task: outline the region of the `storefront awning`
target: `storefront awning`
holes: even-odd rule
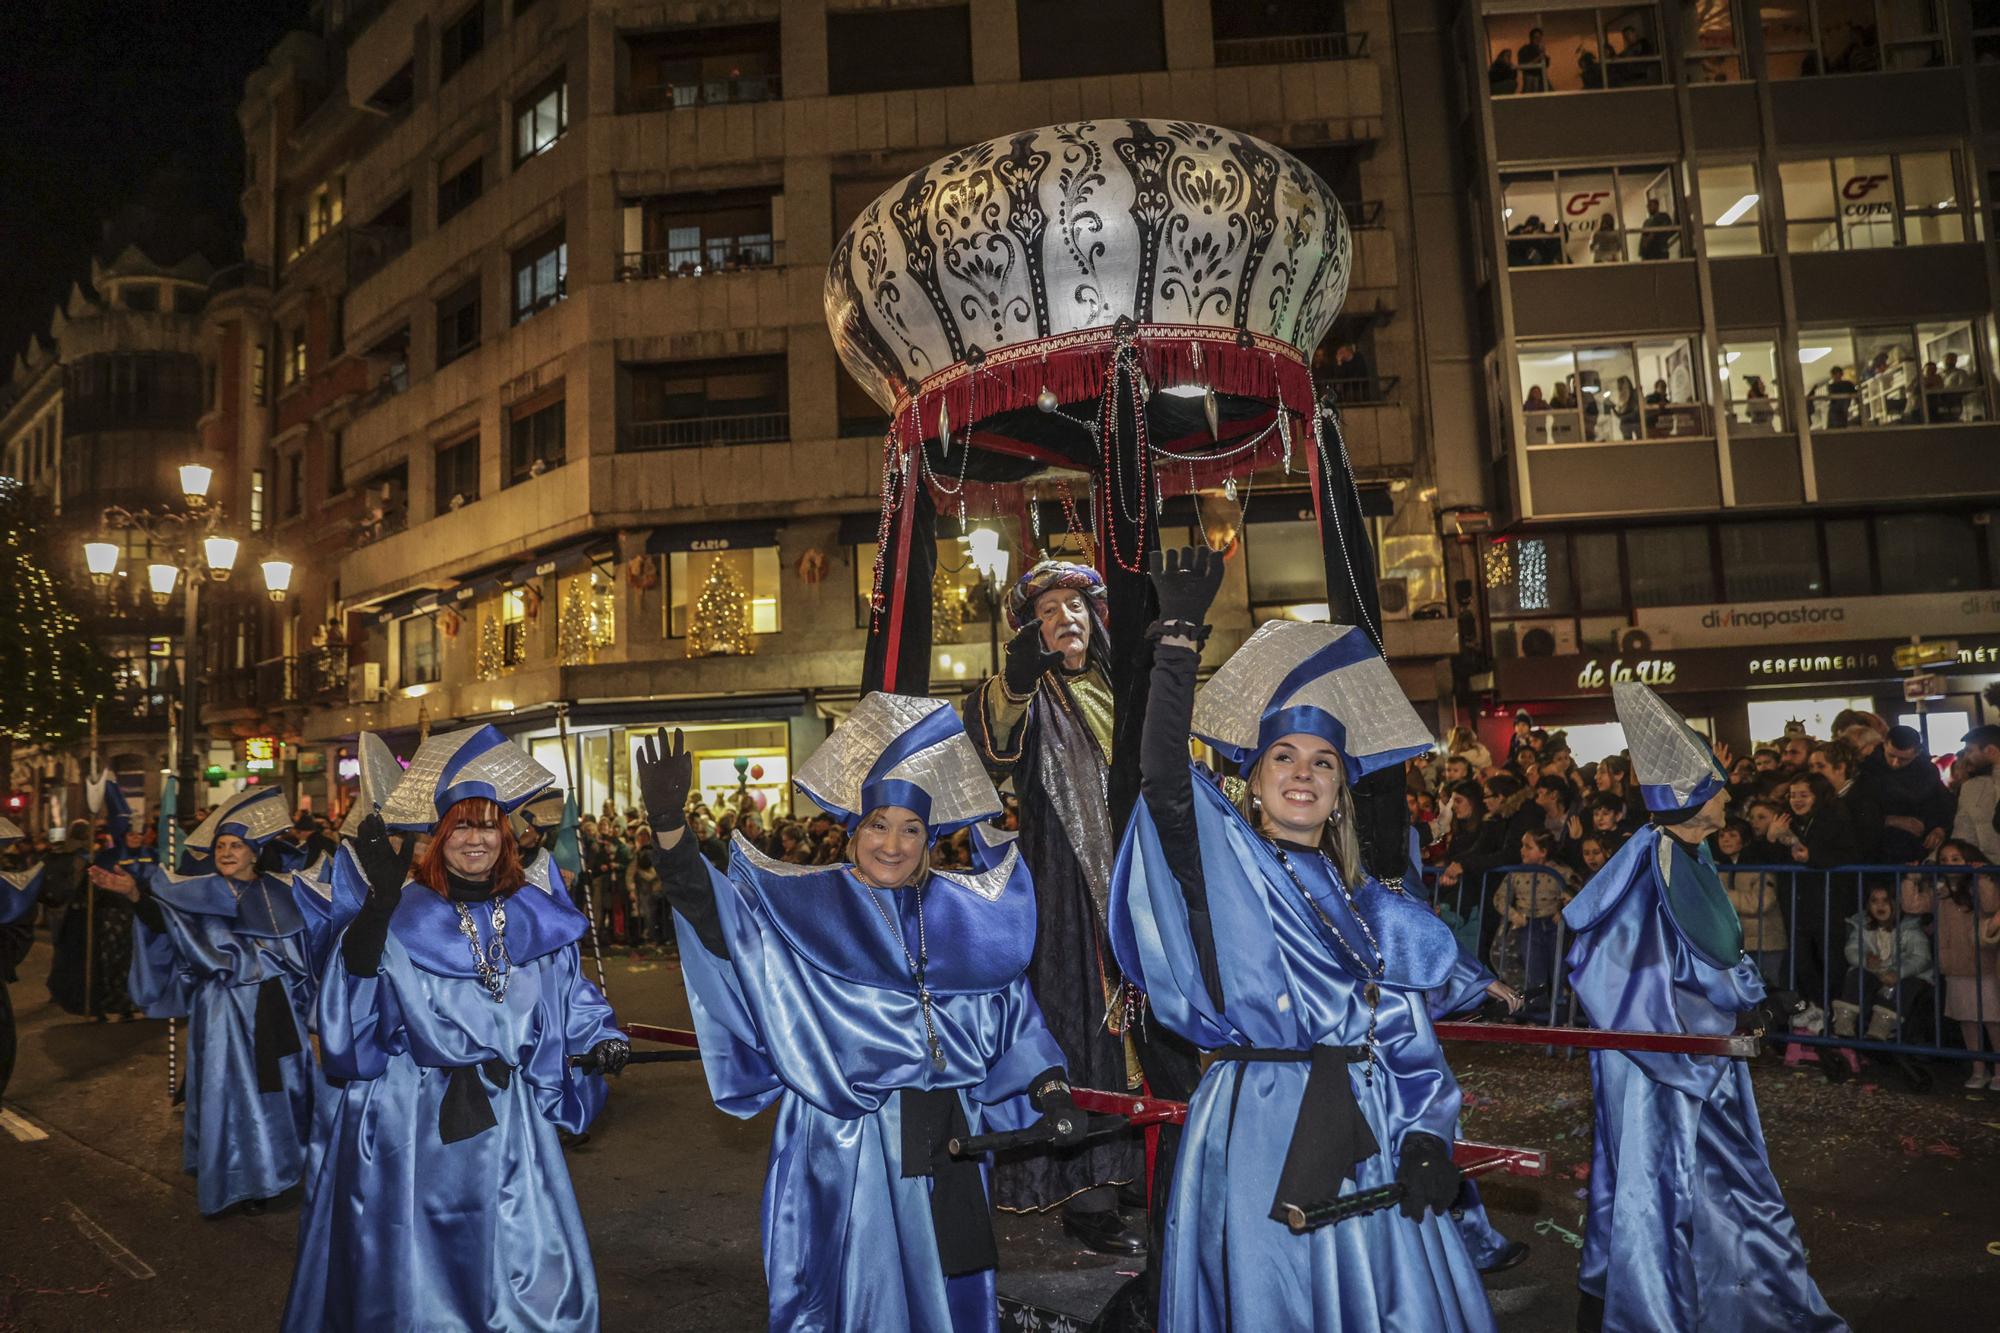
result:
[[[416,592],[402,594],[372,608],[367,612],[379,626],[413,615],[435,610],[445,595],[435,590],[423,590]]]
[[[648,554],[663,554],[677,552],[737,550],[777,546],[779,525],[770,521],[748,521],[655,528],[649,535],[645,549]]]
[[[508,586],[512,565],[498,565],[462,579],[448,591],[445,599],[448,604],[455,607],[463,607],[484,596]]]
[[[533,578],[551,576],[562,576],[579,572],[614,557],[616,547],[600,537],[566,546],[531,558],[513,567],[504,579],[508,586],[517,586]]]

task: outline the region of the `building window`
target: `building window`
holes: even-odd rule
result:
[[[769,101],[780,96],[780,31],[776,23],[678,30],[637,34],[626,37],[630,73],[625,105],[627,111],[653,111],[696,106]]]
[[[1972,18],[1971,36],[1974,62],[1981,64],[2000,63],[2000,0],[1973,0],[1970,6]]]
[[[508,485],[516,484],[560,466],[565,460],[565,402],[559,399],[525,415],[516,416],[511,422],[508,461]]]
[[[1943,64],[1942,4],[1902,0],[1789,0],[1759,5],[1764,37],[1766,75],[1771,78],[1813,77],[1824,73],[1845,74],[1928,67]]]
[[[1702,163],[1697,167],[1705,249],[1710,258],[1766,253],[1761,202],[1754,163]]]
[[[1689,82],[1708,83],[1736,81],[1744,77],[1743,53],[1735,21],[1735,4],[1728,0],[1721,3],[1691,4],[1681,6],[1682,22],[1683,77]]]
[[[1810,519],[1796,520],[1763,520],[1753,523],[1728,523],[1720,526],[1724,598],[1736,601],[1755,601],[1827,596],[1827,588],[1821,569],[1817,523]]]
[[[690,616],[697,610],[704,594],[732,584],[743,591],[751,630],[759,635],[780,632],[780,568],[777,547],[755,547],[741,550],[689,552],[675,551],[667,556],[666,636],[675,639],[686,637]]]
[[[1712,431],[1691,338],[1679,338],[1564,347],[1528,346],[1517,352],[1524,395],[1522,406],[1523,438],[1530,447],[1708,436]]]
[[[285,517],[296,518],[302,515],[304,507],[304,464],[303,451],[291,453],[286,460],[284,493]]]
[[[1489,615],[1497,620],[1574,612],[1567,539],[1561,531],[1544,534],[1491,538],[1483,555],[1483,578]],[[1614,538],[1610,569],[1613,584],[1617,581],[1617,563]]]
[[[651,197],[625,201],[622,211],[623,241],[618,272],[621,280],[687,277],[772,265],[777,259],[776,224],[783,198],[773,189],[752,189],[696,195]]]
[[[628,408],[618,447],[628,451],[779,442],[789,438],[786,361],[781,355],[686,363],[635,365],[625,367],[623,390]]]
[[[344,454],[345,450],[344,429],[335,429],[330,432],[329,438],[327,475],[328,479],[328,496],[338,495],[345,490],[344,479]]]
[[[1964,192],[1957,187],[1956,155],[1948,151],[1815,159],[1780,163],[1779,169],[1785,204],[1788,249],[1795,253],[1961,242],[1966,238]]]
[[[441,40],[440,63],[440,83],[448,81],[484,47],[484,0],[476,0],[472,5],[444,29]]]
[[[1274,619],[1325,621],[1329,616],[1323,555],[1316,523],[1289,520],[1245,524],[1242,530],[1250,606],[1254,623]]]
[[[1494,96],[1616,88],[1663,83],[1657,8],[1650,4],[1595,8],[1565,8],[1486,14],[1485,21],[1488,41],[1489,87]]]
[[[480,305],[479,280],[475,277],[437,303],[437,365],[442,368],[477,348],[480,342]]]
[[[1777,369],[1777,344],[1770,338],[1733,340],[1725,343],[1717,359],[1717,374],[1732,434],[1780,434],[1787,429],[1787,414],[1783,409],[1784,383]]]
[[[616,585],[610,575],[594,569],[558,580],[558,658],[562,665],[583,665],[595,663],[599,649],[612,647],[615,642]]]
[[[1080,6],[1072,0],[1017,0],[1018,57],[1022,81],[1159,71],[1166,68],[1163,12],[1160,0],[1099,0]]]
[[[398,683],[403,687],[435,683],[441,679],[441,651],[440,636],[434,617],[428,613],[404,618],[397,623],[397,641],[399,670]]]
[[[1253,5],[1237,0],[1211,0],[1209,7],[1214,43],[1214,63],[1219,67],[1357,58],[1366,53],[1367,32],[1347,32],[1344,0],[1263,0]],[[1097,6],[1070,6],[1071,16]],[[1119,38],[1110,35],[1102,40],[1114,46]],[[1059,36],[1047,39],[1059,45],[1065,39]],[[1154,22],[1158,23],[1158,6],[1153,4]],[[1023,68],[1028,60],[1024,49]]]
[[[483,186],[483,159],[476,157],[447,178],[441,179],[438,188],[437,219],[440,226],[465,209],[481,195]]]
[[[1509,173],[1502,177],[1503,216],[1508,232],[1509,267],[1656,260],[1681,257],[1683,249],[1673,169],[1663,165]]]
[[[1714,598],[1713,558],[1707,526],[1636,527],[1623,534],[1633,607],[1673,606],[1704,602]]]
[[[1982,586],[1974,527],[1969,515],[1928,512],[1876,515],[1873,520],[1874,543],[1879,576],[1879,592],[1883,595],[1968,591]]]
[[[252,532],[260,532],[265,529],[267,520],[266,509],[266,472],[262,469],[257,469],[252,472],[249,500],[249,522]]]
[[[527,616],[527,601],[525,589],[515,588],[503,592],[494,605],[500,642],[499,666],[510,669],[525,663],[528,655]]]
[[[1989,419],[1989,403],[1980,349],[1984,341],[1979,325],[1969,319],[1926,324],[1802,330],[1798,354],[1807,387],[1808,426],[1814,430],[1969,422]]]
[[[828,91],[835,95],[963,85],[972,83],[970,13],[967,4],[889,11],[831,12],[827,14]]]
[[[567,247],[561,224],[513,254],[513,321],[518,324],[533,314],[562,299],[566,293]]]
[[[252,363],[251,380],[253,400],[258,405],[265,405],[268,400],[268,344],[258,343],[252,350]]]
[[[288,336],[287,351],[284,373],[285,382],[288,386],[297,383],[306,377],[307,367],[306,330],[301,326],[292,330]]]
[[[160,309],[159,290],[157,283],[126,283],[122,290],[122,303],[126,309],[136,312],[147,313],[156,312]]]
[[[554,145],[567,129],[567,87],[564,73],[560,71],[515,103],[515,159],[517,163],[538,155]]]
[[[436,457],[436,482],[434,492],[436,511],[440,515],[455,511],[479,498],[479,437],[477,432],[439,448]]]

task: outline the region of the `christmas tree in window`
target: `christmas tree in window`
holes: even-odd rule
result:
[[[716,655],[746,655],[756,652],[749,599],[734,571],[723,558],[717,557],[712,563],[706,582],[695,603],[688,628],[687,649],[689,657]]]

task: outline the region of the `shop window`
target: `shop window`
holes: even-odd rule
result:
[[[513,418],[510,423],[508,462],[508,485],[517,484],[562,465],[566,457],[565,424],[565,401],[558,399],[552,403]]]
[[[623,367],[621,390],[626,424],[619,437],[620,450],[635,451],[784,441],[789,435],[786,361],[781,355],[663,364],[637,364]]]
[[[1682,257],[1684,248],[1673,169],[1663,165],[1509,173],[1502,176],[1503,218],[1508,236],[1507,251],[1509,267],[1657,260]]]
[[[616,587],[611,576],[593,569],[560,580],[558,590],[558,657],[562,665],[582,665],[595,663],[599,650],[615,644],[615,619]]]
[[[748,549],[713,552],[672,552],[667,556],[666,637],[686,638],[691,616],[698,612],[704,594],[711,595],[711,604],[737,595],[724,589],[734,589],[742,595],[751,632],[758,634],[777,633],[782,627],[780,608],[780,569],[777,547],[757,547]]]
[[[437,365],[442,368],[477,348],[480,343],[480,295],[478,278],[474,277],[437,303]]]
[[[481,603],[478,609],[478,638],[475,644],[475,676],[483,681],[496,679],[526,662],[528,657],[528,602],[525,588],[513,588]]]
[[[1164,24],[1161,0],[1098,0],[1083,6],[1071,0],[1017,0],[1017,23],[1020,76],[1023,81],[1157,71],[1166,69]]]
[[[1764,37],[1766,74],[1772,78],[1814,77],[1824,74],[1850,74],[1933,66],[1944,62],[1942,5],[1933,0],[1785,0],[1758,5]]]
[[[1876,516],[1872,522],[1882,595],[1901,595],[1969,590],[1982,585],[1972,521],[1968,515],[1936,513],[1907,513]]]
[[[1517,355],[1522,389],[1522,437],[1530,447],[1706,436],[1713,432],[1690,337],[1574,347],[1523,347]]]
[[[834,95],[965,85],[972,83],[971,32],[969,5],[951,5],[931,8],[901,8],[891,11],[835,11],[827,14],[828,92]]]
[[[630,75],[624,104],[629,111],[650,111],[699,106],[766,101],[780,97],[780,29],[778,23],[692,28],[626,36]]]
[[[1497,538],[1489,542],[1482,558],[1489,614],[1496,619],[1566,613],[1574,610],[1566,536],[1561,533]],[[1612,570],[1615,581],[1615,551]]]
[[[567,246],[562,226],[553,229],[515,252],[512,259],[513,281],[513,321],[517,324],[539,311],[563,299],[566,294],[567,262]]]
[[[1711,600],[1714,595],[1713,563],[1707,526],[1673,526],[1631,529],[1624,536],[1633,607],[1686,605]]]
[[[1241,538],[1245,554],[1250,606],[1254,624],[1273,619],[1322,622],[1329,619],[1324,557],[1316,523],[1297,521],[1246,523]]]
[[[1744,77],[1743,51],[1736,25],[1734,0],[1706,0],[1707,2],[1681,5],[1683,76],[1688,82],[1711,83],[1736,81]]]
[[[515,160],[517,164],[548,150],[561,138],[567,127],[567,90],[565,72],[559,71],[515,102]]]
[[[479,498],[479,435],[475,433],[438,449],[436,460],[435,504],[437,514],[452,513]]]
[[[1834,735],[1833,721],[1843,712],[1850,710],[1873,711],[1876,706],[1872,698],[1865,696],[1848,696],[1821,699],[1749,700],[1745,704],[1750,736],[1758,743],[1777,742],[1784,736],[1788,725],[1795,721],[1803,725],[1808,736],[1825,737]]]
[[[1973,321],[1959,320],[1928,324],[1879,326],[1851,329],[1809,329],[1801,331],[1798,355],[1807,388],[1808,424],[1813,431],[1956,423],[1988,419],[1989,409],[1980,325]]]
[[[971,560],[964,537],[949,537],[936,540],[936,574],[933,585],[934,639],[939,643],[984,642],[991,608],[983,587],[983,577]],[[854,545],[855,626],[864,629],[870,622],[877,544],[871,541]],[[982,526],[997,526],[1004,532],[1003,545],[1014,548],[1013,521],[987,520]],[[1003,586],[998,610],[1002,640],[1012,635],[1005,621],[1005,590]],[[1013,576],[1023,572],[1015,567]]]
[[[441,679],[442,658],[440,637],[435,618],[429,614],[421,614],[397,621],[398,685],[404,687],[435,683]]]
[[[619,280],[693,277],[772,265],[779,257],[776,237],[782,213],[782,196],[774,187],[690,195],[662,196],[626,200],[622,208],[623,238],[619,268]]]
[[[1604,90],[1663,82],[1657,6],[1648,4],[1609,7],[1574,7],[1553,5],[1541,9],[1485,14],[1490,89],[1494,95]]]
[[[1724,597],[1738,601],[1755,601],[1824,596],[1827,588],[1820,568],[1818,531],[1815,522],[1808,520],[1761,520],[1755,523],[1726,523],[1720,528]]]
[[[1704,245],[1710,258],[1766,253],[1761,198],[1754,163],[1702,163],[1698,170]]]
[[[445,27],[441,39],[440,62],[440,83],[448,81],[484,47],[484,12],[485,0],[476,0],[471,6]]]
[[[1966,191],[1959,189],[1956,155],[1948,151],[1799,160],[1781,163],[1779,168],[1787,221],[1787,249],[1798,253],[1960,242],[1966,238]]]
[[[1732,433],[1755,435],[1780,433],[1788,428],[1783,407],[1784,383],[1777,370],[1777,343],[1769,338],[1736,340],[1725,343],[1718,358],[1717,375]]]

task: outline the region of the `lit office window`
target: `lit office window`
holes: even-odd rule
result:
[[[564,75],[561,71],[516,102],[516,162],[522,161],[546,151],[562,136],[567,126],[567,89]]]
[[[1658,8],[1650,3],[1605,7],[1552,5],[1538,10],[1486,13],[1490,89],[1493,95],[1588,91],[1656,84],[1663,82]]]
[[[1509,267],[1642,261],[1683,257],[1684,249],[1673,169],[1662,165],[1510,173],[1501,178]]]
[[[1766,253],[1763,222],[1764,212],[1754,163],[1701,163],[1698,168],[1699,191],[1705,248],[1710,258]]]
[[[1778,434],[1787,428],[1782,377],[1778,374],[1777,345],[1771,338],[1735,340],[1725,343],[1717,359],[1717,375],[1732,434]]]
[[[1763,30],[1766,75],[1775,79],[1928,67],[1944,63],[1943,5],[1930,0],[1783,0],[1758,5]]]
[[[1556,346],[1525,346],[1517,354],[1523,397],[1521,406],[1522,438],[1530,446],[1570,445],[1709,436],[1712,429],[1692,337]]]
[[[1735,82],[1744,76],[1743,53],[1735,20],[1734,5],[1728,0],[1707,0],[1681,6],[1682,71],[1685,80],[1692,83]]]
[[[1980,322],[1962,319],[1935,323],[1802,330],[1797,351],[1807,392],[1808,427],[1816,431],[1972,422],[1990,418],[1989,369],[1979,353],[1985,340]]]
[[[1787,218],[1787,247],[1793,253],[1961,242],[1966,238],[1967,192],[1959,187],[1956,155],[1949,151],[1799,160],[1779,164]]]

